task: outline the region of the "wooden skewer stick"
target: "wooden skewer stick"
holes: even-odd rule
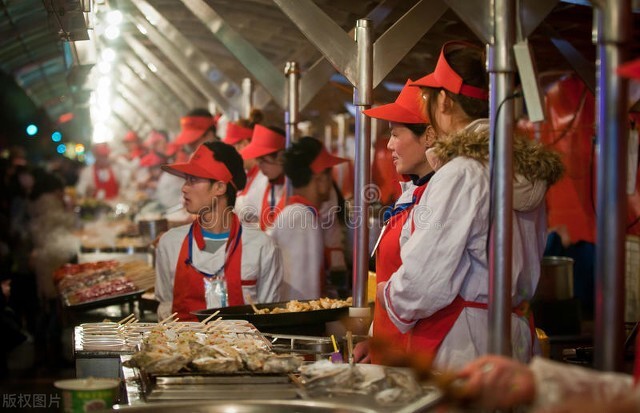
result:
[[[130,319],[135,317],[134,313],[132,313],[128,315],[128,316],[117,322],[118,324],[122,324],[126,322]]]
[[[255,304],[249,295],[245,295],[245,297],[246,302],[248,302],[252,308],[254,312],[254,313],[258,314],[260,313],[259,309],[255,306]]]
[[[201,324],[205,324],[206,325],[209,320],[210,320],[220,313],[220,310],[218,310],[206,318],[201,321]]]
[[[175,317],[175,316],[179,313],[175,312],[174,313],[167,317],[158,323],[160,324],[164,324]]]

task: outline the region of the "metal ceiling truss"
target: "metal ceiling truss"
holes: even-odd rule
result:
[[[137,19],[144,20],[144,26],[147,30],[149,38],[171,58],[173,63],[182,71],[189,80],[201,89],[203,93],[225,113],[239,112],[241,108],[241,88],[225,75],[213,62],[209,61],[202,51],[195,46],[184,36],[159,12],[148,2],[144,0],[130,0],[145,17],[152,18],[156,26],[151,25],[147,19]],[[215,72],[216,76],[211,75]]]
[[[156,74],[172,91],[183,103],[191,109],[193,108],[207,106],[206,98],[192,83],[184,81],[182,77],[177,74],[165,64],[161,58],[157,56],[131,34],[125,34],[123,38],[132,51],[139,57],[141,61],[147,64],[151,64],[157,68]]]

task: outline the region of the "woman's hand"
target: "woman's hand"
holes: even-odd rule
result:
[[[369,340],[367,340],[357,343],[353,350],[354,359],[356,363],[370,363],[371,361],[370,353]]]
[[[459,377],[467,380],[463,387],[463,394],[485,408],[494,409],[508,408],[519,405],[532,403],[535,396],[535,383],[532,371],[525,365],[509,358],[498,356],[483,356],[468,364],[464,369],[459,372]]]

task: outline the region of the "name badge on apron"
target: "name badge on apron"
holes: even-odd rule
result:
[[[228,307],[228,301],[227,286],[224,277],[217,276],[215,277],[203,277],[206,304],[208,308]]]

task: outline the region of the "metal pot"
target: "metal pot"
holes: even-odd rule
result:
[[[549,256],[543,258],[541,265],[541,271],[540,278],[534,299],[542,301],[550,301],[567,300],[573,298],[573,268],[574,260],[567,257]]]
[[[153,241],[163,232],[168,231],[168,221],[165,219],[158,219],[154,220],[142,220],[138,221],[138,229],[141,236],[146,237],[152,241]]]

